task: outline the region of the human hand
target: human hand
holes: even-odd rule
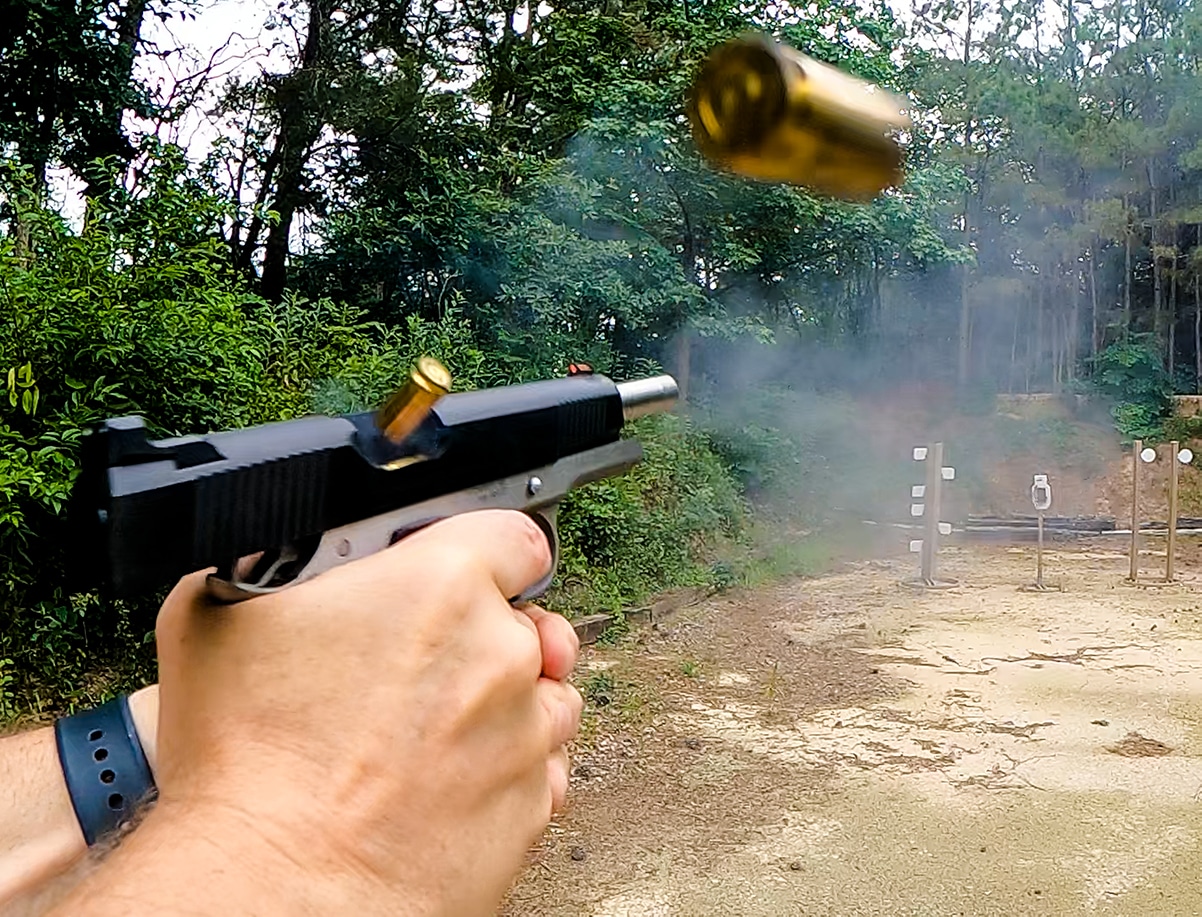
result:
[[[518,513],[491,511],[456,517],[419,532],[389,550],[334,570],[295,588],[228,607],[209,602],[202,573],[182,580],[159,616],[160,702],[157,770],[159,804],[129,844],[148,836],[154,849],[194,850],[218,859],[208,874],[222,881],[191,883],[184,899],[192,911],[261,912],[246,899],[259,894],[271,914],[301,909],[320,913],[462,915],[491,913],[566,791],[568,774],[564,745],[577,731],[582,700],[566,682],[579,648],[569,623],[537,608],[515,609],[506,601],[542,578],[551,564],[546,539],[535,524]]]

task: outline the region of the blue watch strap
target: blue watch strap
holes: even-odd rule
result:
[[[155,793],[155,783],[135,728],[126,696],[121,696],[101,706],[58,720],[55,724],[56,745],[72,804],[87,843],[90,847],[117,829],[135,813],[139,804]]]

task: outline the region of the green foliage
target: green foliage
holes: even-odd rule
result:
[[[875,547],[864,535],[864,527],[856,522],[826,527],[819,531],[799,530],[778,520],[762,519],[757,521],[750,540],[753,547],[740,561],[740,582],[751,585],[774,582],[784,578],[821,575],[828,572],[840,562],[871,554]]]
[[[85,428],[110,415],[140,412],[161,435],[210,430],[294,417],[314,409],[349,410],[376,403],[397,386],[419,354],[434,354],[451,366],[461,387],[499,383],[465,320],[450,311],[435,323],[417,317],[391,328],[365,320],[355,308],[291,296],[278,304],[265,303],[247,290],[245,280],[231,269],[214,231],[225,209],[191,181],[182,157],[160,148],[138,192],[93,200],[85,232],[75,235],[54,214],[32,205],[15,174],[7,193],[29,233],[25,240],[0,239],[0,370],[8,388],[0,403],[0,657],[5,659],[3,692],[23,710],[40,711],[94,701],[121,686],[145,682],[151,670],[151,647],[146,643],[158,597],[104,606],[96,596],[71,594],[62,586],[70,559],[65,556],[62,517],[76,471],[77,448]]]
[[[1046,453],[1059,462],[1068,463],[1083,450],[1080,433],[1080,427],[1064,417],[1052,416],[1032,420],[1001,417],[996,419],[995,426],[999,432],[997,439],[1002,454],[1012,456],[1028,454],[1038,451]]]
[[[767,493],[777,493],[786,488],[797,474],[800,446],[778,427],[753,421],[734,428],[720,426],[709,433],[712,448],[731,470],[752,498]]]
[[[97,163],[97,159],[125,158],[132,152],[123,131],[122,116],[124,109],[145,112],[148,105],[132,74],[140,19],[149,4],[90,0],[0,0],[0,20],[6,25],[0,36],[0,146],[15,153],[16,159],[42,177],[55,160],[65,162],[94,187],[109,184],[113,162]]]
[[[589,675],[581,685],[581,693],[588,704],[595,708],[605,707],[611,704],[617,692],[617,685],[612,675],[607,671],[598,671]]]
[[[0,365],[8,396],[0,399],[0,655],[0,713],[42,714],[91,702],[152,677],[150,629],[158,596],[124,604],[66,591],[62,515],[76,471],[77,448],[85,427],[113,414],[140,413],[162,435],[231,427],[297,416],[311,410],[350,411],[381,403],[422,353],[437,356],[451,368],[459,388],[499,385],[548,373],[536,362],[561,362],[548,350],[522,358],[484,347],[472,322],[452,307],[434,321],[413,314],[393,324],[370,320],[356,307],[292,294],[270,304],[249,291],[245,278],[232,269],[215,233],[227,210],[196,183],[177,152],[158,147],[136,193],[117,193],[92,202],[87,226],[79,235],[21,193],[21,176],[13,176],[8,200],[19,203],[27,238],[0,240]],[[677,417],[659,417],[635,425],[648,459],[627,476],[592,485],[572,495],[561,512],[563,577],[551,600],[566,610],[621,607],[665,586],[703,583],[722,577],[722,565],[714,563],[715,542],[739,537],[744,509],[738,484],[712,451],[705,436]]]
[[[1184,416],[1173,412],[1164,422],[1163,436],[1164,440],[1169,441],[1175,440],[1181,443],[1202,439],[1202,415]]]
[[[711,449],[706,436],[677,416],[659,416],[638,421],[631,432],[643,442],[646,460],[626,475],[591,484],[571,494],[559,510],[561,579],[548,604],[558,609],[574,611],[618,610],[638,602],[657,590],[675,586],[713,584],[715,539],[737,539],[743,531],[744,509],[739,487]]]
[[[1148,336],[1138,336],[1126,341],[1115,342],[1099,353],[1095,359],[1094,385],[1101,394],[1112,402],[1111,412],[1116,427],[1127,443],[1136,438],[1154,440],[1163,435],[1165,421],[1171,410],[1171,385],[1160,358],[1158,345]]]

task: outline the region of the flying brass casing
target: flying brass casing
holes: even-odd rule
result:
[[[411,372],[410,377],[402,388],[388,399],[377,415],[377,425],[388,440],[398,444],[406,439],[422,422],[438,400],[449,392],[452,382],[450,373],[440,362],[430,357],[422,357]]]
[[[752,35],[725,43],[710,54],[693,85],[688,107],[694,138],[702,154],[720,168],[759,180],[803,185],[821,193],[849,200],[867,200],[902,181],[902,152],[896,134],[911,124],[898,97],[766,37]]]

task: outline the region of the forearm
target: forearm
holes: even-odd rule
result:
[[[71,803],[58,757],[53,728],[48,727],[0,739],[0,910],[6,910],[19,901],[30,899],[51,880],[63,874],[85,855],[87,847]],[[151,687],[138,692],[130,698],[131,709],[150,764],[153,770],[155,748],[154,737],[157,715],[157,687]]]
[[[48,727],[0,739],[0,841],[0,905],[6,905],[30,894],[53,877],[65,871],[86,852],[86,844],[73,810],[58,760],[53,729]]]
[[[373,879],[354,871],[333,855],[323,857],[321,839],[311,836],[302,853],[289,853],[289,847],[264,833],[257,822],[238,812],[213,808],[200,811],[160,803],[119,847],[83,879],[46,917],[126,917],[130,914],[152,914],[168,917],[219,914],[228,917],[267,915],[298,917],[353,914],[357,917],[434,917],[441,912],[427,908],[398,909],[395,895]]]

